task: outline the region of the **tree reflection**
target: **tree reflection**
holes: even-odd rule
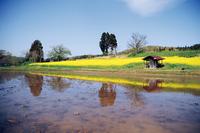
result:
[[[48,81],[49,85],[53,88],[52,89],[56,90],[60,92],[62,92],[66,89],[70,87],[71,83],[67,82],[65,78],[57,77],[51,77]]]
[[[144,103],[144,98],[141,92],[141,88],[138,86],[123,85],[127,88],[128,93],[127,91],[126,94],[130,100],[131,101],[131,105],[133,105],[135,107],[143,107]]]
[[[109,83],[102,83],[102,86],[99,91],[99,99],[101,106],[112,106],[114,103],[116,98],[116,94],[115,87],[113,84]]]
[[[144,88],[147,92],[151,92],[160,90],[162,87],[162,82],[164,81],[160,80],[147,80],[147,84],[144,84],[143,86],[143,90]]]
[[[41,94],[43,83],[43,76],[30,74],[25,74],[25,78],[28,85],[33,96],[39,96]]]

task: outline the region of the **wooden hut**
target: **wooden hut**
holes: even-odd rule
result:
[[[162,61],[165,59],[159,56],[148,56],[142,59],[146,62],[145,63],[146,68],[159,68],[164,66]]]

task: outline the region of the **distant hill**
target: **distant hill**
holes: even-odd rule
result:
[[[149,55],[154,56],[172,56],[187,57],[191,57],[200,56],[200,50],[187,50],[183,51],[169,51],[153,52],[144,52],[137,54],[137,55],[133,53],[128,55],[128,57],[140,57],[151,56]]]
[[[129,49],[119,52],[118,55],[127,55],[129,57],[142,57],[150,55],[165,56],[174,56],[189,57],[200,56],[200,44],[195,44],[191,46],[177,47],[172,47],[160,46],[156,46],[150,45],[146,46],[143,48],[143,52],[142,52],[138,54],[134,54],[136,53],[134,49]]]

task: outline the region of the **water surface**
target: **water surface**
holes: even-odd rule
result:
[[[61,77],[49,76],[45,76],[27,73],[16,73],[0,72],[0,132],[10,133],[31,132],[38,132],[81,133],[135,133],[144,132],[152,133],[156,132],[169,133],[198,133],[200,130],[200,84],[198,80],[187,80],[177,79],[177,81],[168,81],[161,79],[144,79],[142,78],[136,82],[134,78],[132,82],[136,84],[120,84],[104,80],[104,82],[81,80]],[[179,85],[183,83],[183,87]]]

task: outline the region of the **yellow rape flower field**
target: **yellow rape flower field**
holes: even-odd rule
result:
[[[102,58],[86,59],[72,60],[56,62],[52,62],[36,63],[32,63],[28,65],[32,66],[78,66],[82,67],[87,66],[122,66],[127,65],[133,63],[143,63],[142,57],[137,57],[133,58]],[[200,66],[200,57],[194,57],[190,58],[174,56],[172,57],[163,57],[166,59],[162,62],[165,64],[165,63],[172,64],[181,64],[193,66]]]
[[[193,57],[189,58],[183,57],[174,56],[172,57],[165,57],[164,63],[175,64],[182,64],[194,66],[200,66],[200,57]]]
[[[126,65],[132,63],[138,63],[143,62],[142,58],[140,57],[136,58],[103,58],[87,59],[74,60],[64,61],[56,62],[40,63],[33,63],[29,65],[42,65],[47,66],[45,65],[52,66],[121,66]]]

